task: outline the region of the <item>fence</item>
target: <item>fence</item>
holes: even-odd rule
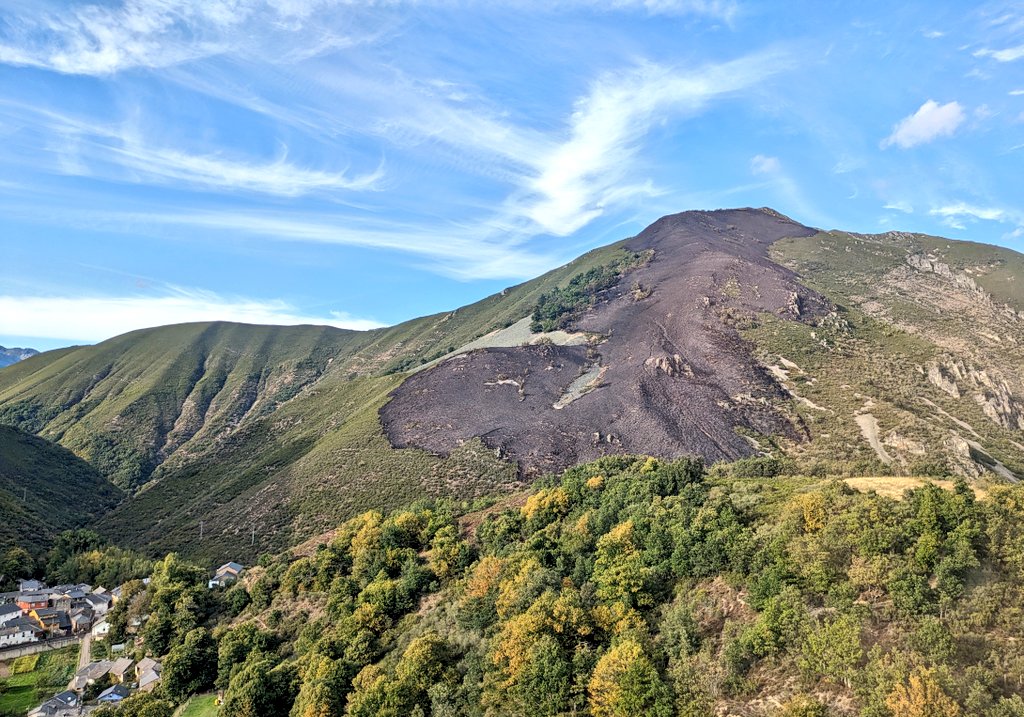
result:
[[[28,643],[21,645],[0,649],[0,661],[13,659],[24,656],[52,650],[81,642],[81,636],[68,636],[43,641]]]

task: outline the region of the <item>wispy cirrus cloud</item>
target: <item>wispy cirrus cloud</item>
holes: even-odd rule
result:
[[[981,206],[960,201],[933,207],[929,212],[930,215],[941,218],[944,224],[953,228],[962,230],[966,228],[966,223],[979,220],[1015,224],[1024,226],[1024,212],[1009,208],[994,206]]]
[[[214,321],[230,321],[256,324],[289,325],[306,324],[332,326],[345,329],[366,330],[381,327],[382,323],[369,319],[354,317],[344,312],[306,313],[286,301],[222,295],[209,291],[169,286],[164,293],[157,295],[99,295],[31,296],[0,295],[0,334],[30,337],[59,337],[75,341],[94,342],[141,328],[180,323]]]
[[[931,142],[939,138],[952,136],[967,118],[964,108],[959,102],[953,101],[943,105],[929,99],[913,114],[901,120],[894,128],[892,134],[881,142],[881,147],[886,148],[894,145],[904,149]]]
[[[629,178],[643,138],[655,123],[669,118],[695,114],[713,100],[729,96],[789,67],[790,59],[783,53],[769,52],[747,56],[734,61],[693,68],[663,66],[651,63],[627,70],[604,75],[594,82],[588,93],[577,101],[568,122],[568,136],[531,162],[533,174],[510,199],[506,206],[511,214],[526,219],[541,232],[561,236],[573,233],[604,213],[608,206],[639,196],[652,196],[658,192],[649,182]]]
[[[209,57],[228,54],[256,56],[274,61],[293,62],[371,41],[379,28],[392,22],[382,12],[416,8],[449,9],[459,6],[450,0],[369,0],[361,4],[346,0],[123,0],[119,2],[66,5],[47,0],[11,0],[0,37],[0,63],[40,68],[64,74],[102,76],[133,69],[161,69]],[[735,0],[564,0],[552,3],[533,0],[506,0],[492,6],[524,10],[554,12],[579,9],[645,13],[653,15],[700,15],[731,22],[739,10]],[[469,5],[489,6],[483,0]]]
[[[988,48],[984,48],[974,52],[974,57],[989,57],[1001,63],[1012,62],[1024,58],[1024,44],[998,50]]]
[[[102,123],[52,111],[0,101],[0,117],[5,114],[20,123],[44,130],[42,149],[54,158],[53,170],[63,174],[89,176],[139,183],[174,185],[183,187],[268,194],[283,197],[296,197],[310,193],[340,191],[368,191],[378,189],[384,176],[383,164],[364,174],[351,175],[346,171],[334,172],[302,167],[288,161],[287,148],[282,145],[275,160],[267,161],[230,157],[223,154],[199,154],[148,142],[141,131],[128,122]]]

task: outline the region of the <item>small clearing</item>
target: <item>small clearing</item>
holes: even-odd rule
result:
[[[507,327],[490,332],[434,360],[411,369],[409,373],[414,373],[435,365],[450,358],[480,349],[493,348],[510,348],[542,342],[565,346],[587,344],[591,335],[581,332],[568,332],[561,330],[534,334],[530,329],[531,317],[527,316]]]
[[[932,483],[946,490],[954,490],[954,481],[911,477],[879,476],[862,476],[860,477],[848,478],[843,481],[851,487],[861,492],[873,491],[885,497],[901,499],[907,490],[918,488],[928,483]],[[982,499],[988,496],[987,492],[977,487],[971,487],[977,498]]]

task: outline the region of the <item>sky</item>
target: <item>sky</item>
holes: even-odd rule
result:
[[[363,330],[458,307],[554,268],[591,248],[632,235],[662,215],[692,209],[768,205],[808,225],[865,232],[916,231],[1024,248],[1024,2],[759,2],[747,0],[108,0],[102,1],[0,0],[0,345],[47,349],[103,339],[145,326],[214,319],[277,324],[314,323]]]

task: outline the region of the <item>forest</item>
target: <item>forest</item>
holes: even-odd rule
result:
[[[842,480],[770,476],[772,464],[706,467],[695,458],[668,462],[645,457],[615,457],[576,467],[484,508],[425,501],[387,515],[370,511],[343,524],[316,548],[264,558],[227,590],[206,590],[207,572],[172,555],[156,563],[148,586],[133,580],[112,614],[112,640],[125,640],[138,622],[137,652],[164,659],[162,688],[95,712],[97,717],[161,717],[194,694],[220,690],[224,717],[290,714],[294,717],[573,715],[600,717],[737,715],[903,717],[1024,716],[1024,631],[1021,607],[1024,588],[1024,486],[973,488],[963,481],[942,485],[914,479],[902,496],[855,490]]]

